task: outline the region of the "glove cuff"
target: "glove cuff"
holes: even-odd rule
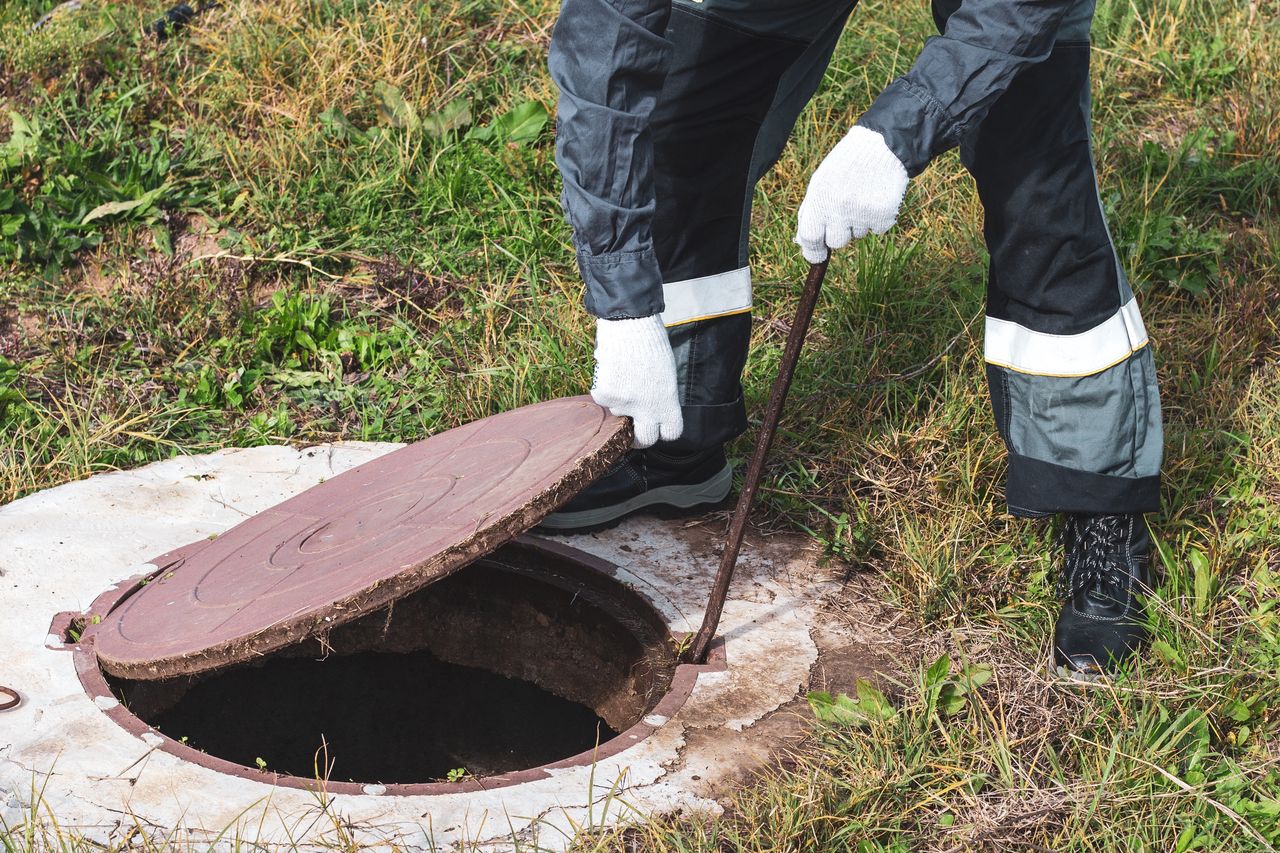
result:
[[[621,356],[630,358],[647,354],[669,356],[670,346],[666,330],[657,314],[645,317],[625,319],[597,319],[597,350],[605,349],[611,353],[621,351]]]

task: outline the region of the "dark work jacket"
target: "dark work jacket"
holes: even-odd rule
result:
[[[672,56],[672,47],[664,37],[672,0],[564,0],[549,52],[549,70],[560,91],[557,119],[556,159],[563,177],[563,205],[573,231],[578,264],[586,286],[585,308],[596,317],[613,319],[649,316],[664,310],[661,273],[654,255],[651,226],[655,208],[652,146],[647,126]],[[951,3],[943,34],[927,41],[909,72],[893,81],[856,123],[880,132],[912,177],[922,171],[933,158],[959,144],[1024,67],[1046,60],[1061,32],[1086,41],[1093,0],[965,0]],[[768,6],[780,32],[789,26],[786,3],[727,0],[721,4],[759,18],[762,11],[751,6]],[[796,17],[809,13],[820,0],[795,0]]]

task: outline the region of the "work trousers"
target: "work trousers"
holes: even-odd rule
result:
[[[1094,0],[1082,0],[1063,21],[1051,56],[1021,73],[961,142],[961,160],[974,178],[985,212],[985,237],[990,256],[985,337],[986,369],[995,421],[1010,453],[1006,496],[1010,512],[1030,517],[1059,512],[1141,512],[1158,510],[1162,436],[1159,396],[1148,337],[1110,236],[1099,199],[1090,141],[1089,32]],[[780,155],[801,110],[818,86],[853,5],[846,0],[674,0],[666,34],[675,55],[651,120],[657,202],[652,237],[663,279],[664,321],[676,354],[685,433],[659,449],[680,455],[714,447],[742,433],[747,426],[740,382],[750,337],[751,277],[748,261],[748,235],[753,187]],[[960,0],[934,0],[933,13],[940,30]],[[799,9],[793,17],[759,13],[762,7]],[[769,27],[773,20],[786,20],[785,35]]]

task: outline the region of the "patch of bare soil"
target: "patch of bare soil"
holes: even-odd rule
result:
[[[9,357],[15,353],[18,341],[18,320],[19,316],[17,310],[12,308],[0,309],[0,356]]]
[[[98,257],[92,257],[85,260],[81,266],[80,275],[78,284],[82,289],[102,298],[107,298],[115,288],[119,280],[118,273],[112,264]]]
[[[391,257],[379,260],[360,263],[354,273],[335,285],[335,289],[345,302],[385,311],[401,306],[411,307],[417,315],[416,325],[423,329],[433,329],[446,319],[456,315],[462,307],[460,295],[465,283],[451,277],[431,274]]]
[[[993,849],[1060,824],[1072,806],[1071,793],[1054,782],[1045,756],[1053,753],[1061,733],[1061,719],[1082,720],[1090,714],[1081,691],[1064,688],[1044,664],[1048,649],[1027,649],[1019,640],[988,628],[967,625],[939,627],[923,624],[919,616],[892,606],[883,581],[872,573],[856,572],[848,574],[839,588],[825,596],[822,611],[810,634],[820,650],[808,679],[794,699],[731,738],[712,730],[692,730],[687,733],[688,746],[719,755],[716,778],[707,780],[707,794],[732,811],[734,792],[768,774],[798,766],[807,747],[815,721],[804,694],[814,690],[853,694],[859,679],[869,681],[899,706],[914,701],[909,692],[921,668],[947,653],[954,662],[988,664],[994,677],[973,697],[1001,718],[1004,738],[1030,787],[1016,796],[1005,793],[978,797],[958,813],[955,828],[941,834],[928,849]],[[715,525],[706,534],[713,543]]]
[[[22,314],[16,307],[0,305],[0,356],[12,360],[20,360],[26,352],[34,347],[34,343],[40,336],[42,324],[36,316]]]
[[[815,690],[853,694],[859,679],[868,681],[891,697],[901,697],[901,686],[910,681],[910,673],[919,666],[921,655],[910,637],[905,613],[887,604],[887,593],[879,579],[865,573],[847,574],[840,587],[823,597],[819,614],[809,633],[820,651],[796,697],[744,729],[738,737],[727,737],[724,731],[692,728],[686,732],[687,751],[717,756],[715,777],[706,781],[706,795],[721,801],[726,808],[732,808],[732,793],[762,775],[792,766],[813,731],[814,719],[806,694]],[[689,542],[702,542],[708,551],[719,553],[723,546],[724,524],[705,518],[690,524],[683,537]],[[748,535],[752,548],[763,551],[773,548],[784,551],[798,543],[813,547],[807,538],[793,534],[762,535],[752,530]]]
[[[704,729],[688,731],[687,744],[701,752],[717,751],[721,757],[718,767],[727,768],[709,787],[708,795],[727,805],[734,790],[748,784],[763,773],[792,766],[796,752],[801,750],[813,731],[814,718],[805,694],[815,690],[852,694],[858,679],[869,681],[888,695],[899,694],[901,684],[911,666],[908,645],[888,632],[865,636],[856,636],[844,630],[820,625],[814,631],[820,647],[819,657],[812,667],[808,683],[798,696],[746,729],[740,738],[726,739],[724,733]]]
[[[261,280],[263,276],[250,276],[248,263],[230,255],[219,243],[227,233],[202,215],[175,216],[168,222],[172,251],[167,253],[155,247],[149,234],[141,233],[137,236],[138,243],[122,252],[118,248],[109,256],[101,250],[82,259],[78,267],[68,270],[68,280],[79,291],[103,299],[122,293],[137,295],[175,292],[196,273],[220,282],[220,291],[233,292],[237,299],[246,287]]]
[[[1155,142],[1167,150],[1177,150],[1189,134],[1200,127],[1202,123],[1192,108],[1174,110],[1167,108],[1150,113],[1136,131],[1140,142]]]
[[[225,252],[219,241],[226,236],[226,232],[201,216],[193,216],[186,221],[185,226],[175,238],[173,244],[175,254],[189,260],[212,259],[226,261]]]

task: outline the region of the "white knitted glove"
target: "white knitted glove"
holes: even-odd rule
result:
[[[643,318],[614,320],[597,319],[594,380],[591,395],[595,401],[616,416],[632,417],[635,448],[645,448],[660,440],[672,441],[683,432],[683,421],[677,386],[675,358],[665,328],[657,315]]]
[[[908,184],[908,173],[898,157],[889,149],[880,133],[857,125],[831,150],[814,172],[799,210],[796,240],[806,260],[814,264],[828,258],[828,249],[842,248],[853,238],[860,238],[871,232],[882,235],[894,225]]]

